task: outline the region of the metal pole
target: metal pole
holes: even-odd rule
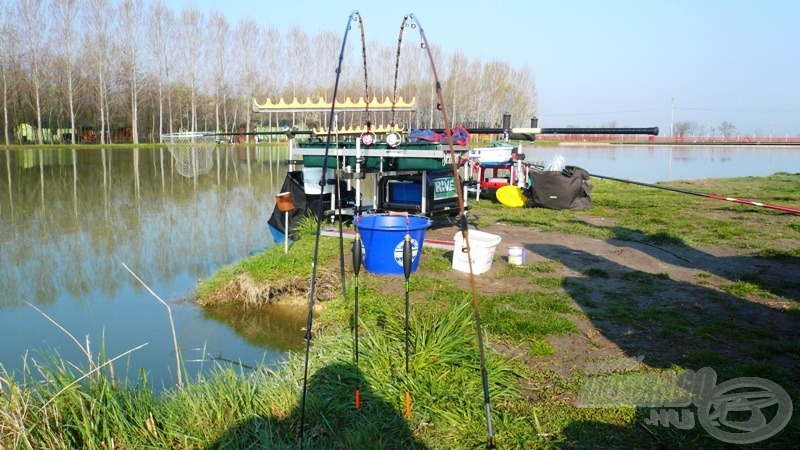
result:
[[[284,232],[285,230],[284,241],[284,247],[285,253],[288,253],[289,230],[289,211],[285,211],[285,227]]]

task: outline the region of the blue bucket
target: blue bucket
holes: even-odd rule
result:
[[[412,251],[412,257],[411,272],[416,271],[422,251],[426,229],[431,225],[431,221],[428,217],[409,215],[370,214],[357,217],[355,225],[360,235],[364,257],[364,266],[367,271],[375,274],[396,275],[403,275],[403,246],[406,233],[410,234]]]

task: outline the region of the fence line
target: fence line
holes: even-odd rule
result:
[[[551,140],[569,142],[614,142],[634,143],[689,144],[734,144],[747,145],[770,144],[785,144],[800,145],[800,136],[795,137],[759,136],[679,136],[672,137],[668,136],[633,135],[611,135],[565,134],[542,134],[537,136],[537,140]]]

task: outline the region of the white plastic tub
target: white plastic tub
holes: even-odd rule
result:
[[[487,272],[491,267],[496,248],[501,241],[501,237],[489,233],[473,230],[468,232],[468,238],[470,245],[470,253],[472,265],[472,270],[474,274],[481,274]],[[463,243],[462,232],[457,232],[454,237],[454,244],[452,264],[453,269],[464,272],[469,272],[469,260],[467,257],[467,253],[462,251]]]
[[[469,153],[469,157],[475,159],[479,160],[481,164],[485,164],[490,163],[490,164],[505,163],[510,162],[512,155],[513,147],[509,146],[504,146],[500,147],[481,147],[472,149]]]
[[[316,167],[302,168],[302,175],[304,186],[304,190],[306,194],[311,195],[327,194],[333,191],[334,186],[327,183],[321,191],[320,186],[320,178],[322,174],[322,168]],[[332,179],[334,176],[334,170],[329,168],[326,173],[326,179]]]

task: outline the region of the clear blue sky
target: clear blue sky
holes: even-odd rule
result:
[[[394,46],[403,16],[412,12],[424,27],[428,41],[448,51],[461,50],[472,58],[497,59],[520,65],[527,64],[538,87],[540,126],[602,126],[614,120],[618,126],[659,126],[663,135],[668,135],[674,111],[674,121],[692,120],[701,125],[716,127],[724,120],[733,123],[741,134],[776,135],[800,136],[800,1],[643,0],[569,1],[520,0],[502,1],[409,0],[386,2],[310,1],[172,0],[168,2],[176,11],[191,3],[206,11],[220,9],[235,23],[245,16],[284,30],[296,23],[311,33],[327,28],[343,34],[349,14],[358,9],[364,20],[367,39]],[[419,42],[419,34],[411,29],[406,35],[410,42]]]

